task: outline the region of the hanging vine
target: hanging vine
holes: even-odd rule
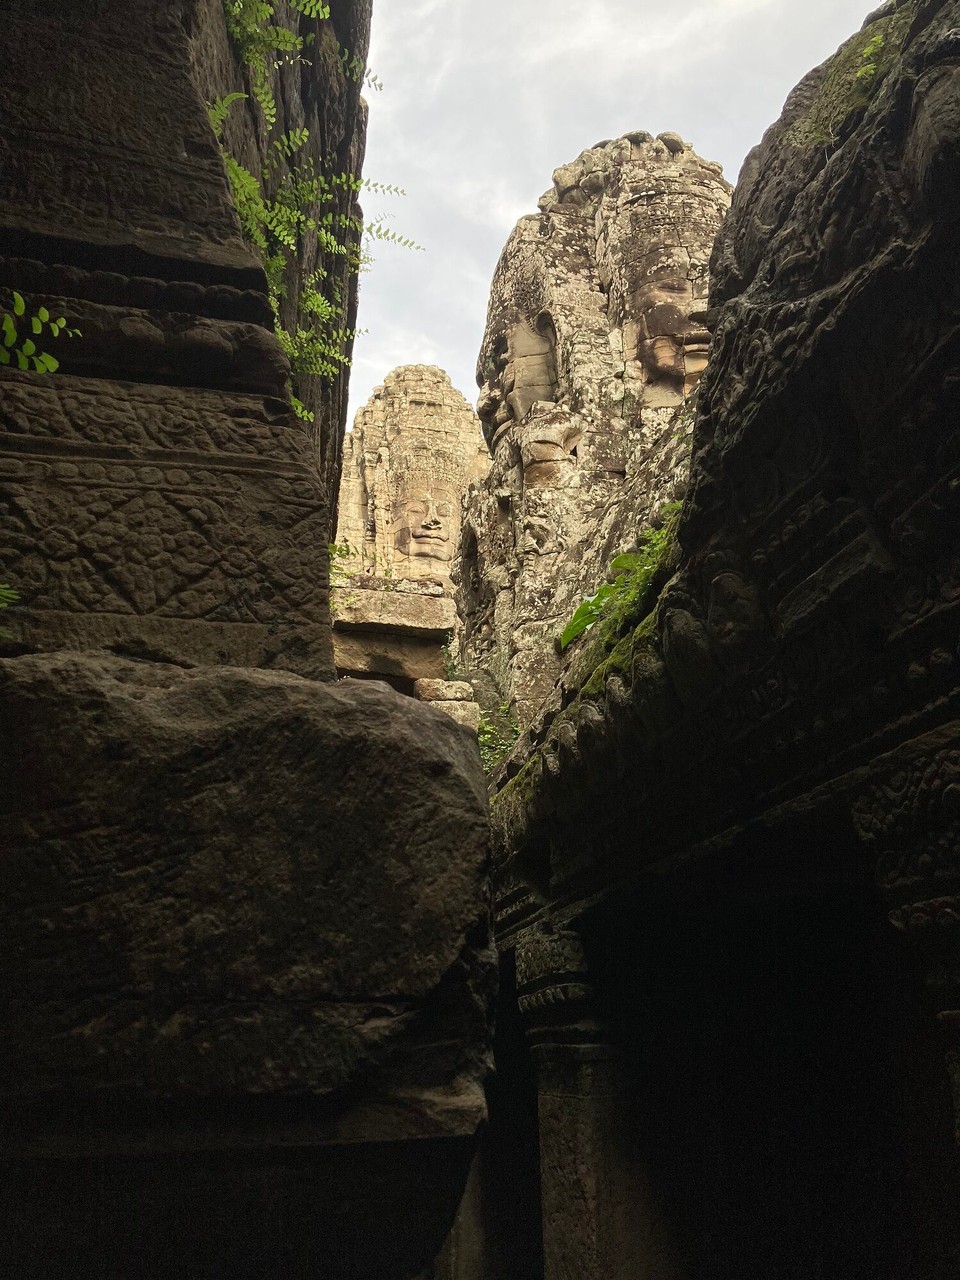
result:
[[[304,236],[312,235],[323,254],[343,262],[349,275],[358,272],[367,258],[362,249],[363,239],[385,241],[416,250],[422,247],[386,227],[380,218],[367,222],[336,211],[336,198],[344,192],[356,193],[363,189],[386,195],[404,195],[399,187],[373,182],[348,173],[324,174],[305,151],[311,135],[305,126],[273,138],[259,177],[246,168],[223,142],[223,127],[234,104],[247,98],[245,93],[232,93],[208,105],[209,116],[222,155],[244,238],[263,261],[278,340],[288,357],[295,380],[310,376],[332,381],[349,359],[346,353],[356,331],[346,325],[341,283],[320,266],[300,284],[292,307],[283,309],[294,317],[288,328],[281,320],[281,302],[287,298],[289,278]],[[270,129],[276,124],[277,106],[271,83],[271,71],[284,62],[304,61],[304,51],[315,42],[315,32],[303,36],[277,22],[274,0],[223,0],[228,31],[238,54],[248,69],[252,94]],[[383,87],[361,59],[341,49],[343,68],[351,80],[365,79],[375,90]],[[309,18],[329,18],[329,6],[321,0],[288,0],[295,11]],[[296,413],[307,421],[313,419],[296,395],[291,396]]]

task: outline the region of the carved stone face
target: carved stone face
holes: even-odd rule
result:
[[[494,350],[479,397],[478,412],[488,442],[491,446],[507,423],[522,421],[537,401],[555,403],[557,392],[557,376],[553,340],[522,321],[512,325]]]
[[[395,497],[393,508],[393,538],[402,576],[423,577],[435,574],[448,574],[459,534],[460,516],[459,498],[452,484],[442,479],[426,477],[412,473]]]
[[[638,291],[636,297],[637,330],[638,334],[637,354],[646,372],[648,383],[668,383],[681,395],[692,389],[705,368],[710,337],[708,332],[690,319],[690,315],[704,306],[703,300],[695,296],[694,287],[689,279],[672,275],[664,275],[645,284]]]

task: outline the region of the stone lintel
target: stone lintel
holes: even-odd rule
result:
[[[393,680],[413,681],[423,678],[441,678],[444,668],[443,654],[437,639],[426,638],[412,633],[404,634],[391,631],[370,629],[342,630],[337,626],[333,631],[334,661],[338,672],[363,677],[381,677]]]
[[[350,584],[331,588],[332,608],[335,618],[335,631],[371,631],[401,633],[405,636],[429,638],[443,641],[455,626],[456,614],[454,602],[451,598],[410,594],[400,591],[359,589]],[[442,663],[439,671],[421,674],[443,678]]]
[[[473,686],[468,682],[462,681],[434,680],[422,679],[417,681],[414,692],[416,697],[423,701],[455,701],[468,702],[473,700],[474,695]]]

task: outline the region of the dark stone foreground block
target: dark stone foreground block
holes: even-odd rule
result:
[[[474,737],[441,713],[368,681],[324,685],[279,672],[181,668],[63,651],[0,662],[0,740],[16,752],[0,783],[0,979],[7,997],[0,1011],[0,1150],[10,1194],[0,1215],[0,1260],[32,1275],[31,1249],[48,1269],[54,1260],[36,1245],[38,1231],[64,1235],[63,1255],[100,1257],[75,1275],[178,1274],[171,1254],[199,1259],[191,1275],[261,1275],[386,1276],[411,1274],[439,1250],[469,1165],[473,1135],[483,1115],[493,963],[488,941],[486,796]],[[429,1209],[437,1184],[450,1189]],[[146,1271],[129,1259],[155,1258]]]

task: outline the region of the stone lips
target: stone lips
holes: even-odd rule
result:
[[[486,800],[475,741],[447,717],[378,684],[352,681],[326,687],[285,674],[231,670],[189,672],[98,655],[61,654],[10,659],[3,664],[3,740],[17,743],[18,760],[4,778],[3,928],[0,932],[0,966],[12,997],[5,1005],[1,1078],[6,1101],[24,1104],[49,1096],[278,1095],[328,1096],[352,1086],[347,1129],[362,1136],[365,1100],[378,1112],[378,1139],[472,1132],[482,1115],[490,954],[486,949]],[[340,1132],[335,1115],[326,1138]]]

